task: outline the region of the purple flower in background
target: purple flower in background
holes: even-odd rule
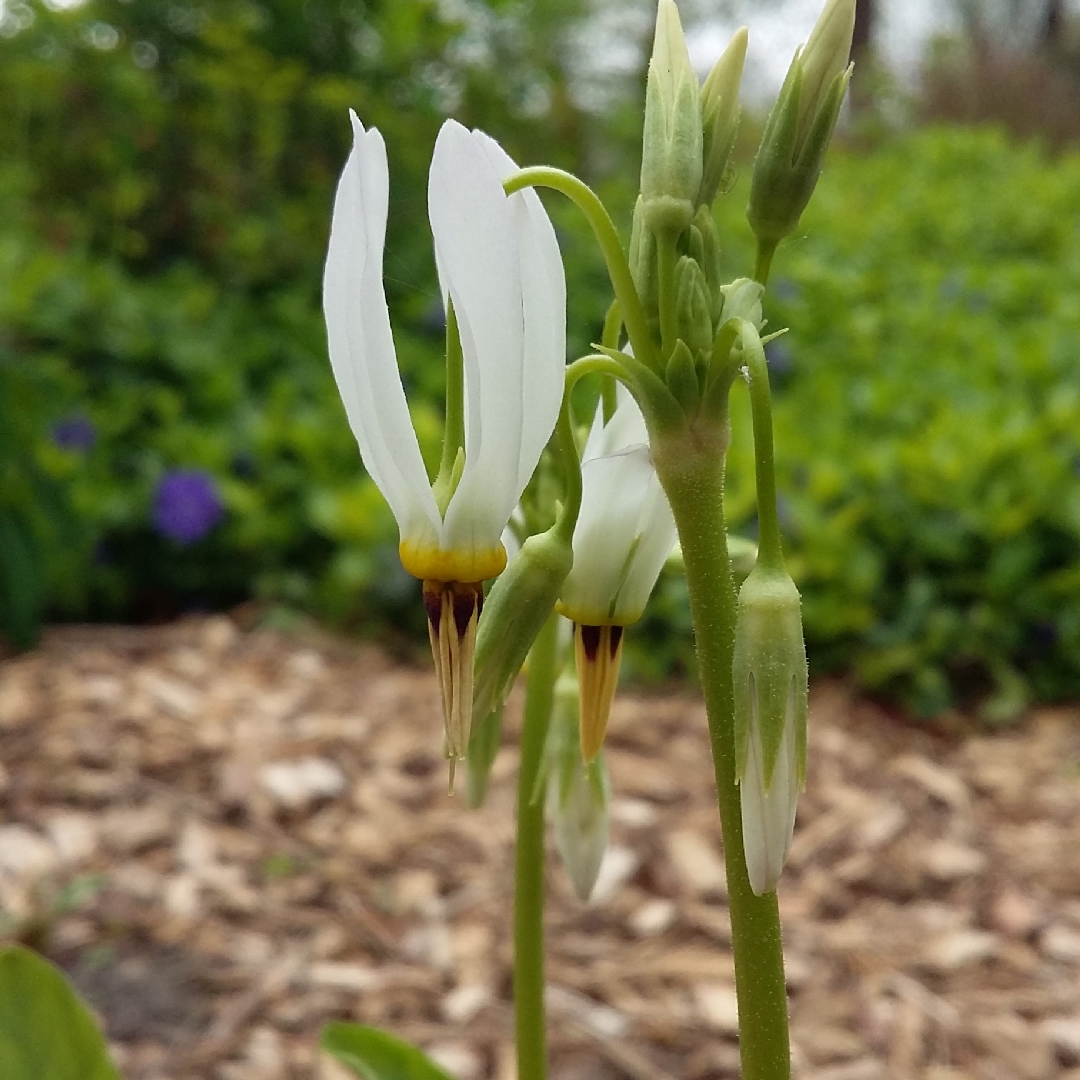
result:
[[[97,434],[95,426],[85,415],[75,414],[59,421],[52,427],[52,438],[55,445],[65,450],[79,452],[86,452],[93,448],[96,441]]]
[[[166,473],[160,481],[156,494],[153,515],[154,525],[161,534],[181,544],[191,544],[205,537],[222,518],[224,509],[213,478],[207,473],[197,470],[177,470]]]

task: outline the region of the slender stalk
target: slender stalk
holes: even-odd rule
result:
[[[653,441],[654,463],[673,510],[683,555],[710,734],[727,872],[740,1028],[739,1038],[743,1080],[790,1080],[787,1006],[781,935],[776,893],[758,897],[751,891],[744,853],[739,790],[736,783],[732,671],[736,601],[726,539],[723,502],[723,448],[691,428],[680,436]]]
[[[619,338],[622,328],[622,319],[621,310],[617,300],[612,302],[605,317],[602,333],[601,342],[605,348],[616,350],[619,344]],[[605,424],[609,422],[617,407],[617,392],[615,379],[609,376],[602,376],[601,381],[601,393],[603,404],[603,416]]]
[[[675,346],[678,335],[678,322],[676,310],[675,268],[677,259],[676,246],[676,238],[672,233],[664,232],[657,237],[658,299],[663,360],[667,361]]]
[[[757,247],[754,276],[754,280],[764,286],[767,282],[772,262],[778,243],[774,241],[763,242],[759,241]]]
[[[635,356],[656,370],[655,350],[650,336],[644,311],[634,283],[625,252],[607,210],[591,188],[572,174],[550,167],[536,166],[521,170],[502,183],[507,195],[528,186],[544,186],[560,192],[572,200],[584,214],[601,249],[609,276]]]
[[[547,1064],[544,995],[544,800],[534,798],[553,702],[557,645],[556,635],[557,617],[551,614],[529,653],[518,785],[517,836],[515,858],[514,931],[514,961],[513,982],[518,1080],[547,1080]]]
[[[763,566],[779,568],[783,565],[781,537],[776,505],[771,398],[767,362],[760,338],[754,326],[746,320],[739,320],[739,330],[742,355],[748,369],[752,416],[756,479],[759,534],[759,560]]]

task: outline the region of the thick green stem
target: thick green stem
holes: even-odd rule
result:
[[[589,186],[571,174],[555,168],[537,166],[523,169],[503,182],[504,190],[509,194],[529,186],[544,186],[560,192],[572,200],[584,214],[591,227],[603,255],[608,273],[635,356],[657,370],[657,362],[643,307],[634,284],[627,257],[614,226],[603,204]]]
[[[754,896],[747,874],[735,760],[732,669],[736,599],[726,541],[723,501],[724,454],[717,428],[705,434],[691,429],[667,439],[653,440],[653,455],[657,471],[674,513],[683,556],[710,734],[727,872],[740,1028],[739,1038],[743,1080],[790,1080],[787,1006],[780,925],[776,893]]]
[[[547,1062],[544,996],[544,800],[534,799],[552,708],[557,656],[557,616],[551,614],[537,638],[529,654],[518,783],[517,836],[515,858],[514,931],[514,959],[513,984],[518,1080],[547,1080]]]
[[[742,355],[747,367],[751,404],[756,475],[758,521],[759,561],[763,567],[781,568],[783,564],[781,537],[777,511],[774,464],[771,398],[766,357],[757,329],[747,320],[738,320]]]

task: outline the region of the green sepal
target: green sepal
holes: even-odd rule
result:
[[[418,1048],[380,1029],[354,1023],[332,1022],[323,1027],[319,1047],[364,1080],[454,1080],[451,1076],[438,1066]]]
[[[675,277],[676,295],[676,312],[680,338],[686,343],[693,357],[710,354],[713,341],[713,326],[710,312],[711,300],[704,272],[698,262],[689,256],[682,256],[676,265]]]
[[[120,1080],[120,1075],[110,1061],[105,1040],[90,1013],[61,971],[36,953],[20,946],[0,948],[0,1076],[5,1080]]]
[[[480,724],[503,703],[537,636],[554,609],[563,583],[572,566],[573,556],[570,540],[557,523],[546,532],[528,538],[517,555],[495,582],[485,600],[477,631],[474,671],[473,725]]]
[[[765,786],[770,787],[786,723],[795,723],[797,770],[800,786],[805,777],[808,676],[801,615],[801,600],[794,582],[782,567],[763,566],[760,559],[739,590],[733,661],[735,708],[736,780],[741,781],[745,770],[751,729],[756,716]]]

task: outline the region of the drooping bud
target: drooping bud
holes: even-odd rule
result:
[[[689,224],[693,216],[702,176],[702,122],[701,99],[697,77],[691,64],[678,13],[674,0],[659,0],[653,51],[648,68],[642,153],[641,190],[646,224],[656,234],[666,233],[677,235]]]
[[[610,782],[602,752],[589,764],[584,761],[580,750],[577,680],[570,673],[560,678],[556,686],[548,748],[547,804],[553,823],[557,847],[578,898],[584,903],[588,900],[595,885],[608,840],[609,822]]]
[[[761,300],[765,287],[758,282],[747,278],[740,278],[720,287],[720,291],[723,297],[723,304],[720,322],[721,326],[733,319],[744,319],[760,330],[764,323]]]
[[[556,526],[546,532],[528,538],[517,555],[493,585],[485,602],[476,637],[472,722],[480,723],[504,701],[533,643],[553,609],[564,581],[573,563],[573,548]]]
[[[697,205],[711,206],[728,172],[740,118],[738,97],[747,47],[748,31],[744,26],[738,30],[708,76],[701,91],[703,122],[703,171],[697,198]]]
[[[574,645],[577,674],[580,687],[580,751],[585,763],[592,763],[602,747],[608,721],[618,681],[622,653],[623,625],[586,625],[574,623]]]
[[[445,753],[450,762],[450,788],[452,792],[456,762],[464,757],[468,745],[472,719],[473,685],[473,663],[477,634],[477,625],[484,598],[481,584],[424,580],[423,585],[423,600],[428,619],[429,636],[441,691],[445,728]]]
[[[794,231],[815,188],[852,71],[847,61],[854,27],[855,0],[829,0],[805,48],[797,50],[779,96],[766,123],[753,172],[747,217],[760,244],[774,245]]]
[[[740,789],[745,855],[751,887],[757,896],[775,890],[793,834],[797,797],[805,778],[807,703],[807,664],[803,636],[799,592],[782,566],[764,565],[759,561],[739,591],[733,664],[737,779]]]

